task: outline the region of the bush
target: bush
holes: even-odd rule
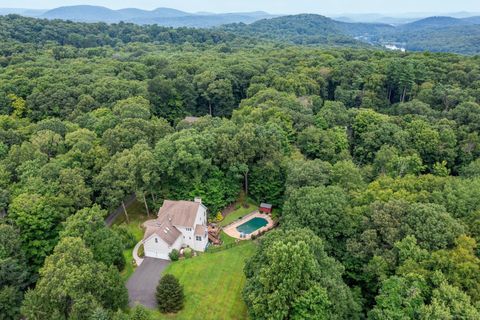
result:
[[[185,248],[184,251],[184,256],[187,260],[188,259],[193,257],[193,250],[190,248]]]
[[[143,244],[139,246],[138,252],[138,256],[141,258],[143,258],[145,255],[144,245]]]
[[[184,297],[183,288],[180,284],[178,280],[174,276],[170,274],[165,274],[158,283],[156,295],[159,310],[163,313],[173,313],[177,312],[183,308]]]
[[[219,222],[221,222],[224,218],[221,212],[218,212],[214,220],[214,221],[218,223]]]
[[[122,240],[122,244],[124,245],[124,249],[128,249],[133,248],[136,244],[137,242],[134,235],[124,226],[122,225],[112,225],[112,230],[118,234],[118,235]]]
[[[177,249],[173,249],[169,254],[169,258],[173,261],[178,261],[179,259],[180,254],[178,250]]]
[[[151,319],[151,318],[148,311],[145,307],[141,305],[136,305],[131,311],[130,315],[129,320],[147,320]]]

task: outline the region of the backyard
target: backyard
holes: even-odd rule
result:
[[[247,319],[246,307],[241,296],[245,281],[243,269],[246,260],[253,255],[255,248],[255,243],[251,241],[245,241],[232,248],[213,253],[205,253],[193,258],[171,263],[164,272],[177,276],[184,288],[186,298],[184,309],[177,314],[164,315],[155,310],[150,311],[156,319],[196,319],[200,314],[202,319]],[[128,225],[124,214],[118,217],[114,224],[124,224],[133,234],[138,242],[143,238],[143,230],[141,226],[144,221],[155,218],[151,214],[148,218],[143,203],[135,202],[127,208],[130,222]],[[227,225],[257,209],[251,202],[247,208],[241,206],[229,214],[219,225],[223,226]],[[122,278],[126,281],[130,278],[134,271],[132,263],[132,254],[133,248],[124,251],[126,267],[122,272]],[[234,245],[235,239],[228,236],[222,231],[220,237],[225,245]]]
[[[164,319],[226,319],[238,320],[247,318],[247,311],[241,295],[245,282],[245,277],[243,273],[243,269],[246,259],[253,255],[255,248],[255,243],[250,241],[229,249],[220,252],[203,254],[194,258],[171,263],[164,272],[175,275],[184,287],[185,298],[185,305],[183,310],[176,314],[172,315],[163,315],[157,311],[153,311],[155,318]]]
[[[226,226],[231,223],[248,214],[258,209],[258,206],[250,202],[247,203],[248,207],[244,207],[240,205],[237,209],[228,214],[219,224],[219,225],[223,227]]]

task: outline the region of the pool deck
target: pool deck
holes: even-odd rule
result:
[[[265,214],[255,211],[251,213],[243,217],[243,218],[232,223],[223,228],[224,232],[231,237],[241,240],[249,240],[253,234],[255,235],[263,231],[267,231],[273,228],[274,223],[270,215]],[[249,234],[244,238],[240,238],[240,233],[237,229],[237,226],[241,225],[246,222],[256,217],[262,218],[268,221],[267,225]]]

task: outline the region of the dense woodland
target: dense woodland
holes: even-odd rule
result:
[[[9,17],[0,19],[0,204],[0,307],[0,319],[19,319],[21,313],[29,319],[141,319],[142,309],[127,312],[127,293],[118,271],[124,269],[123,248],[131,244],[131,235],[121,228],[106,228],[102,219],[132,193],[153,212],[164,199],[189,199],[201,195],[212,216],[243,194],[253,200],[271,202],[278,210],[280,227],[259,239],[257,252],[245,267],[247,282],[243,296],[252,319],[480,319],[480,152],[480,58],[445,54],[385,52],[380,50],[311,48],[245,41],[223,32],[124,25],[78,24]],[[202,117],[194,123],[183,120],[186,116]]]

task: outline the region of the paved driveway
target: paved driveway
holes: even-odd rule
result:
[[[157,286],[162,273],[170,261],[166,260],[156,259],[147,257],[137,269],[127,282],[126,286],[128,290],[130,307],[138,303],[154,310],[157,306],[155,295]]]

